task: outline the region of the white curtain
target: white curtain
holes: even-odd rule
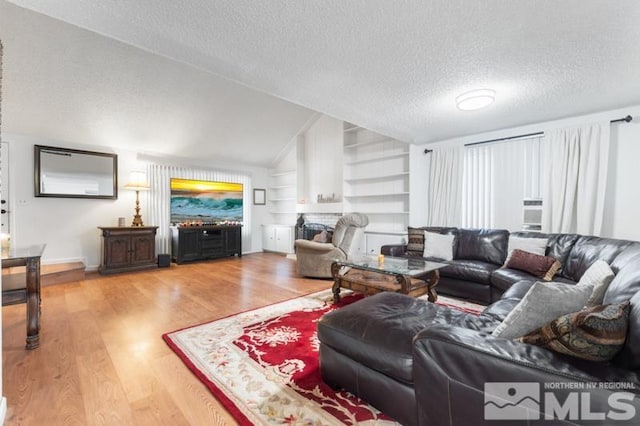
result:
[[[603,220],[606,183],[607,179],[610,138],[610,124],[606,122],[576,128],[562,129],[550,131],[545,134],[543,145],[544,155],[543,205],[542,228],[543,232],[574,233],[593,235],[600,235]]]
[[[428,184],[427,226],[460,226],[461,222],[462,183],[463,147],[454,147],[450,148],[436,148],[429,154],[430,160]]]
[[[463,198],[462,205],[463,218],[462,226],[472,228],[499,228],[513,231],[522,229],[523,219],[523,198],[540,198],[541,148],[541,137],[536,137],[485,144],[467,147],[464,158]]]
[[[157,253],[170,253],[171,247],[169,228],[170,224],[170,178],[177,178],[229,182],[243,184],[243,215],[242,242],[244,250],[248,249],[251,245],[251,216],[250,212],[252,188],[251,178],[247,175],[209,170],[194,169],[160,164],[147,164],[147,174],[151,188],[148,194],[149,223],[159,226],[157,233],[156,247]]]

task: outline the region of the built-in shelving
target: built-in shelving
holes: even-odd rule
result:
[[[345,211],[357,211],[369,215],[369,224],[365,230],[364,249],[367,253],[379,253],[380,245],[398,243],[406,238],[406,232],[409,219],[409,179],[410,175],[409,152],[409,145],[405,143],[363,128],[357,128],[345,122],[344,131],[344,184],[344,197]]]
[[[270,173],[270,177],[277,177],[291,175],[296,174],[296,170],[285,170],[287,171],[275,172],[271,174]]]
[[[395,142],[395,140],[390,138],[384,138],[378,140],[363,142],[355,143],[347,145],[344,146],[345,149],[353,149],[366,146],[371,146],[388,142]]]
[[[345,162],[345,165],[355,165],[373,162],[378,162],[385,161],[398,158],[409,158],[409,152],[408,152],[397,153],[399,154],[386,155],[382,154],[382,155],[351,161]]]
[[[409,195],[409,192],[388,192],[390,193],[385,193],[365,194],[361,194],[345,195],[344,198],[361,198],[382,197],[390,197],[405,196]]]
[[[408,176],[410,172],[406,171],[402,172],[390,174],[374,176],[360,176],[352,178],[346,178],[344,182],[354,182],[374,180],[386,180],[390,178],[395,178],[399,177]]]

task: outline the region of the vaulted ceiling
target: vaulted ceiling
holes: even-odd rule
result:
[[[463,0],[333,0],[311,1],[192,0],[188,2],[137,0],[104,1],[76,0],[11,0],[15,4],[40,14],[0,1],[0,35],[5,45],[5,131],[114,145],[173,155],[219,158],[267,166],[317,111],[409,142],[421,143],[631,105],[640,104],[640,24],[640,2],[629,0],[610,2],[595,0],[489,0],[478,2]],[[472,112],[457,110],[454,97],[476,87],[496,90],[496,102],[486,109]]]

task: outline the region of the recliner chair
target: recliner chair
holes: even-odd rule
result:
[[[339,219],[335,226],[331,243],[323,243],[299,239],[295,241],[298,273],[304,276],[316,278],[331,278],[331,264],[336,260],[345,260],[351,258],[357,250],[357,241],[364,235],[364,228],[368,225],[369,221],[366,215],[358,213],[352,213],[343,216]]]

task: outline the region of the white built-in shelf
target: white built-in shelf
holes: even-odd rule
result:
[[[407,231],[406,230],[402,231],[387,229],[381,228],[372,228],[374,229],[365,228],[365,233],[372,234],[377,234],[398,235],[407,235]]]
[[[294,211],[270,211],[268,212],[272,214],[285,215],[292,214],[296,214],[296,212]]]
[[[407,211],[400,212],[386,211],[382,212],[380,211],[375,212],[369,211],[358,211],[361,213],[368,215],[407,215],[410,213]]]
[[[404,196],[409,195],[409,192],[396,192],[392,193],[388,193],[366,194],[344,195],[344,198],[356,198],[375,197],[381,197],[400,196]]]
[[[289,170],[287,171],[277,172],[270,174],[270,177],[277,177],[289,175],[296,173],[296,170]]]
[[[383,155],[360,160],[357,160],[344,163],[347,165],[353,165],[366,163],[370,162],[383,161],[396,158],[408,157],[409,156],[409,152],[403,152],[403,153],[387,155]]]
[[[406,171],[408,172],[401,172],[392,174],[373,176],[348,178],[344,180],[347,182],[352,182],[372,180],[385,180],[397,177],[408,176],[410,172]]]
[[[365,129],[359,126],[355,126],[355,125],[344,129],[343,131],[346,132],[356,132],[360,130],[365,130]]]
[[[272,198],[269,200],[275,202],[288,201],[295,201],[295,198],[291,197],[292,198]]]
[[[345,150],[346,149],[351,149],[365,146],[369,146],[384,143],[393,142],[397,142],[397,140],[390,138],[384,138],[376,140],[372,141],[362,142],[352,144],[344,145]]]
[[[281,185],[279,186],[272,186],[267,188],[271,190],[275,190],[286,189],[295,188],[295,185]]]

